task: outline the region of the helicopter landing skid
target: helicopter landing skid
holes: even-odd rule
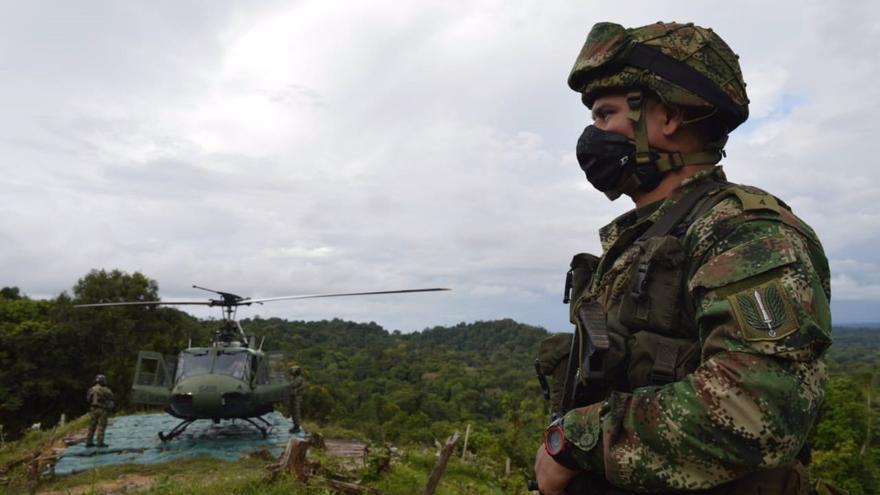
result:
[[[158,435],[161,441],[164,442],[171,440],[185,431],[187,427],[195,421],[195,419],[188,419],[183,421],[174,427],[167,435],[160,431]]]
[[[267,437],[270,426],[271,428],[271,423],[270,423],[261,417],[256,417],[254,418],[261,421],[267,426],[265,427],[261,426],[255,422],[250,418],[241,418],[243,419],[259,430],[263,438]]]
[[[167,435],[160,431],[158,435],[161,441],[164,442],[168,441],[178,436],[184,432],[189,425],[196,421],[196,419],[187,419],[176,425]],[[249,423],[257,429],[261,434],[263,438],[267,438],[268,433],[272,426],[268,421],[261,417],[254,417],[265,425],[265,427],[258,424],[250,418],[240,418]]]

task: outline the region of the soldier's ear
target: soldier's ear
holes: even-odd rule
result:
[[[662,124],[661,129],[664,136],[668,138],[670,137],[680,130],[684,123],[684,113],[680,107],[674,106],[669,106],[659,101],[658,103],[662,118]]]

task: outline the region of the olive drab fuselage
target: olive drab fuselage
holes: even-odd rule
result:
[[[273,403],[284,397],[287,385],[270,383],[269,370],[262,352],[246,348],[193,348],[179,353],[175,384],[171,391],[171,399],[167,412],[179,418],[200,418],[225,419],[264,415],[273,410]],[[203,361],[195,370],[187,370],[187,366],[193,367],[194,361]]]
[[[576,447],[575,458],[590,472],[603,472],[602,479],[621,489],[656,491],[712,489],[714,493],[765,493],[789,493],[778,488],[803,477],[803,467],[795,461],[816,418],[826,372],[820,358],[830,343],[829,278],[827,262],[814,232],[771,195],[747,186],[729,185],[708,194],[674,230],[658,236],[642,236],[666,214],[677,201],[672,199],[626,213],[601,231],[603,257],[580,256],[593,273],[574,275],[570,315],[582,337],[586,337],[585,308],[599,308],[607,331],[607,349],[600,364],[603,378],[599,402],[566,413],[563,421],[567,436]],[[724,179],[718,166],[683,182],[680,196],[707,181]],[[578,376],[585,382],[591,374],[582,368]]]
[[[133,402],[151,405],[164,405],[169,414],[182,419],[228,419],[260,416],[272,411],[274,403],[284,400],[289,393],[289,384],[276,373],[274,377],[266,353],[245,347],[218,347],[189,348],[179,354],[174,367],[173,380],[168,387],[166,380],[154,385],[156,379],[163,380],[163,375],[172,376],[164,366],[169,361],[154,353],[144,351],[140,353],[133,389]],[[161,362],[163,369],[160,373],[155,371]]]

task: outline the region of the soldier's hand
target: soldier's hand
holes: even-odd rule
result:
[[[534,468],[539,489],[542,495],[564,495],[569,482],[578,475],[581,471],[571,470],[558,463],[547,453],[543,444],[541,444],[538,449],[536,456]]]

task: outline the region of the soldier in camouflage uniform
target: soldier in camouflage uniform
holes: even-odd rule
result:
[[[291,434],[300,433],[302,424],[301,413],[301,407],[302,397],[305,387],[305,381],[299,366],[291,366],[288,372],[289,379],[291,386],[291,390],[289,398],[288,407],[292,422],[292,428],[289,430]]]
[[[98,374],[95,378],[95,384],[87,391],[86,398],[90,408],[90,424],[87,437],[86,447],[94,447],[93,438],[97,432],[97,447],[108,447],[104,442],[105,432],[108,414],[113,408],[113,394],[110,388],[106,386],[106,377],[102,374]]]
[[[573,269],[590,272],[571,292],[571,318],[579,338],[591,346],[578,348],[578,363],[594,363],[577,373],[581,386],[599,388],[598,401],[569,411],[549,427],[536,457],[535,470],[543,495],[562,494],[573,479],[587,480],[578,493],[624,494],[628,493],[795,494],[811,492],[802,461],[807,462],[805,440],[817,417],[826,376],[822,357],[831,342],[829,266],[816,234],[779,199],[759,189],[728,183],[719,163],[728,133],[748,118],[748,99],[736,55],[714,31],[690,24],[658,23],[630,30],[608,22],[594,25],[567,81],[591,110],[594,120],[578,141],[577,158],[589,181],[611,199],[627,194],[637,206],[600,230],[603,256],[578,255],[585,261]],[[589,384],[591,375],[602,379]]]

